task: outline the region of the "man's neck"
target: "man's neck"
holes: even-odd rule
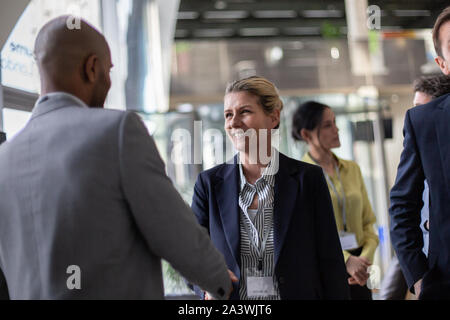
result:
[[[86,95],[85,95],[78,91],[73,89],[74,88],[68,88],[63,86],[59,86],[47,84],[41,84],[41,96],[44,96],[53,93],[66,93],[71,95],[75,97],[81,101],[87,106],[90,106],[90,102]]]

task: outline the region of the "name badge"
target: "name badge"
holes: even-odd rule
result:
[[[273,277],[247,277],[247,296],[250,298],[262,298],[270,296],[277,295],[276,294],[273,282]]]
[[[344,232],[340,232],[340,240],[341,246],[343,250],[350,250],[358,248],[358,245],[355,234],[353,233]]]

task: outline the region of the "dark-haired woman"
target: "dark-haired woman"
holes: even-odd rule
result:
[[[359,300],[371,300],[371,293],[366,284],[369,277],[368,268],[373,262],[374,254],[379,242],[378,237],[374,231],[373,224],[377,221],[370,204],[359,166],[353,161],[345,160],[336,156],[331,150],[340,147],[339,130],[336,126],[335,115],[331,108],[321,103],[311,101],[301,104],[294,115],[292,133],[295,140],[305,141],[308,145],[308,151],[302,160],[306,162],[318,165],[322,168],[326,178],[331,197],[347,270],[349,277],[348,281],[350,285],[352,299]]]

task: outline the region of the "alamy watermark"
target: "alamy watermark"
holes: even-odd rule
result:
[[[377,265],[373,265],[368,268],[369,278],[367,282],[367,287],[371,290],[376,289],[380,289],[381,277],[381,271],[379,266]]]
[[[76,16],[69,16],[66,21],[66,25],[69,30],[81,30],[81,18]]]
[[[379,6],[375,5],[372,5],[367,8],[367,13],[368,17],[367,22],[367,26],[369,30],[380,30],[381,28],[381,10]]]
[[[244,150],[247,156],[247,161],[251,164],[258,164],[268,165],[273,156],[272,149],[279,149],[279,130],[275,129],[270,130],[266,129],[255,129],[251,128],[246,130],[238,129],[231,129],[228,134],[224,134],[221,130],[214,128],[203,130],[202,121],[194,121],[194,131],[182,128],[178,128],[173,131],[171,137],[171,151],[170,158],[173,164],[177,165],[196,164],[204,164],[204,159],[209,159],[210,164],[217,165],[225,163],[233,164],[235,152]],[[239,158],[239,161],[243,160]]]
[[[81,268],[77,265],[71,265],[67,267],[66,273],[71,275],[67,278],[66,285],[69,290],[81,290]]]
[[[80,30],[81,28],[81,11],[80,7],[74,4],[67,8],[67,12],[69,13],[69,16],[66,21],[66,25],[69,30]]]

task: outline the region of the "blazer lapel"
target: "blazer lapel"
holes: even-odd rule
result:
[[[439,148],[439,152],[443,167],[443,173],[446,179],[447,188],[450,188],[450,180],[448,174],[450,171],[450,128],[449,124],[450,116],[450,95],[447,95],[447,98],[440,103],[437,107],[435,111],[435,116],[434,118],[436,126],[435,127]]]
[[[276,267],[283,246],[286,235],[297,199],[299,184],[292,176],[290,172],[292,168],[290,167],[286,157],[280,153],[279,156],[279,170],[275,177],[274,204],[274,233],[275,255],[275,265]]]
[[[239,169],[235,158],[235,164],[225,165],[224,169],[218,172],[216,176],[218,179],[215,186],[216,196],[221,219],[228,245],[236,262],[236,265],[240,267],[240,226],[238,196],[239,198]]]

